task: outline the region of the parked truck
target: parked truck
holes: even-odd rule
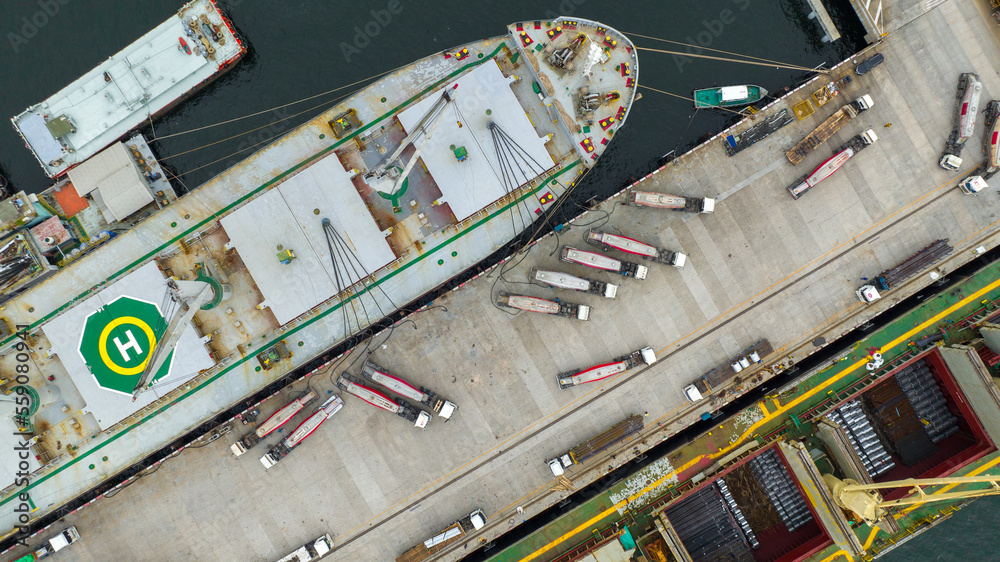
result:
[[[850,139],[835,151],[833,156],[821,164],[812,172],[804,176],[787,188],[793,198],[798,199],[805,193],[822,181],[830,177],[837,171],[850,159],[863,149],[873,144],[879,139],[871,128]]]
[[[960,155],[965,143],[974,133],[982,85],[977,74],[971,73],[963,73],[959,79],[957,94],[957,126],[950,134],[945,149],[939,161],[940,168],[951,171],[957,171],[963,163]]]
[[[987,181],[1000,169],[1000,119],[996,119],[1000,113],[1000,101],[993,100],[987,103],[986,112],[986,128],[984,139],[984,152],[986,156],[986,161],[974,170],[965,178],[959,182],[959,187],[964,193],[975,195],[980,191],[988,187]]]
[[[586,242],[605,251],[612,249],[631,254],[640,256],[641,258],[664,264],[673,266],[679,269],[683,268],[688,257],[683,253],[657,248],[653,246],[625,236],[606,233],[596,230],[592,230],[587,234]]]
[[[423,386],[416,386],[369,361],[365,363],[362,372],[365,377],[378,384],[403,397],[428,407],[447,422],[458,409],[456,404],[438,395],[433,391]]]
[[[557,375],[557,380],[561,389],[565,389],[570,387],[599,381],[629,370],[641,364],[652,365],[656,360],[656,355],[652,348],[647,347],[615,359],[609,363],[597,365],[586,369],[569,371]]]
[[[425,429],[431,418],[430,414],[424,410],[413,406],[402,399],[392,399],[378,391],[365,386],[345,373],[338,378],[337,385],[346,392],[377,408],[385,410],[413,423],[418,429]]]
[[[532,268],[530,278],[535,282],[549,288],[558,288],[574,290],[602,296],[608,298],[616,298],[618,285],[595,280],[589,278],[576,276],[566,273]]]
[[[450,545],[458,542],[470,532],[482,529],[486,524],[487,517],[481,509],[477,509],[465,517],[447,527],[437,534],[405,552],[396,558],[396,562],[421,562],[443,550]]]
[[[900,283],[923,271],[939,260],[948,255],[954,250],[948,243],[948,239],[941,239],[936,241],[914,254],[898,265],[877,275],[871,279],[869,284],[862,285],[856,292],[857,297],[864,303],[870,303],[881,298],[883,293],[887,292]]]
[[[300,547],[293,552],[280,559],[276,562],[313,562],[322,559],[333,550],[334,542],[330,534],[326,534]]]
[[[501,291],[497,301],[497,305],[531,312],[573,318],[584,321],[589,320],[590,307],[586,305],[562,302],[558,298],[554,301],[523,295],[512,295]]]
[[[269,469],[286,456],[321,426],[324,422],[335,414],[342,408],[344,403],[340,396],[334,394],[320,406],[315,413],[305,420],[283,440],[273,447],[259,459],[265,469]]]
[[[65,548],[71,544],[79,540],[80,536],[75,526],[70,526],[55,536],[41,544],[36,550],[13,560],[10,562],[33,562],[47,557]]]
[[[873,106],[873,101],[870,95],[866,94],[843,107],[833,114],[811,132],[790,150],[786,154],[787,158],[793,165],[797,165],[810,153],[824,143],[848,122],[860,113],[865,111]]]
[[[578,445],[567,452],[552,459],[547,460],[546,463],[553,475],[557,477],[562,476],[568,467],[582,463],[601,452],[643,429],[643,416],[637,415],[632,415],[616,424],[609,429],[594,437]]]
[[[648,273],[648,267],[627,261],[619,260],[597,253],[579,250],[571,247],[564,247],[561,254],[561,259],[566,262],[579,264],[597,269],[613,272],[628,277],[633,277],[640,280],[645,279]]]
[[[231,446],[232,452],[238,457],[245,453],[250,449],[258,444],[260,440],[284,425],[304,408],[306,404],[317,397],[315,391],[309,390],[305,395],[290,402],[273,414],[257,427],[255,431],[243,437]]]
[[[697,198],[641,191],[630,191],[625,198],[625,205],[659,208],[685,212],[702,213],[710,213],[714,211],[715,200],[710,198]]]
[[[761,364],[764,358],[773,353],[773,349],[768,340],[762,339],[749,347],[732,359],[727,364],[713,369],[683,389],[685,395],[691,402],[697,402],[715,389],[719,388],[728,381],[754,364]]]

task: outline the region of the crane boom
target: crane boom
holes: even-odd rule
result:
[[[211,284],[201,281],[180,281],[172,279],[167,279],[169,297],[179,304],[179,308],[168,321],[168,325],[151,352],[144,369],[133,391],[133,403],[139,395],[150,387],[154,377],[169,356],[184,330],[200,307],[214,298],[215,291]]]
[[[456,85],[449,90],[445,90],[442,95],[432,106],[422,118],[415,128],[404,138],[394,152],[364,177],[369,178],[381,178],[385,176],[391,164],[399,158],[407,147],[414,143],[418,135],[423,134],[424,138],[418,144],[414,153],[403,170],[396,179],[394,185],[388,193],[392,194],[397,191],[417,161],[422,151],[433,135],[445,114],[444,108],[453,101]]]
[[[922,479],[909,479],[869,484],[862,484],[850,479],[842,480],[831,474],[824,474],[823,479],[833,494],[835,501],[840,507],[856,514],[867,522],[872,524],[886,516],[886,509],[935,501],[942,501],[973,498],[1000,494],[1000,475],[989,475]],[[985,489],[966,490],[929,494],[923,489],[929,486],[958,486],[988,482],[991,486]],[[910,488],[914,495],[895,500],[883,500],[878,490]]]

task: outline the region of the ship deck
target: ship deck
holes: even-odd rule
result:
[[[985,98],[1000,92],[1000,79],[983,71],[1000,55],[993,22],[972,4],[943,3],[902,27],[877,47],[887,60],[840,95],[845,101],[870,92],[876,105],[795,168],[783,153],[842,104],[828,103],[807,120],[789,125],[730,160],[717,139],[674,161],[638,184],[640,189],[719,198],[714,215],[685,215],[605,203],[609,224],[638,239],[686,252],[691,260],[682,272],[652,263],[648,280],[616,279],[584,269],[571,270],[622,284],[615,301],[562,291],[561,299],[593,305],[590,323],[523,313],[512,317],[492,305],[498,269],[447,294],[397,328],[384,348],[376,348],[373,360],[413,382],[429,386],[459,405],[457,416],[445,426],[434,421],[426,432],[416,432],[408,423],[354,401],[280,464],[263,474],[254,453],[233,459],[226,440],[184,453],[110,498],[65,518],[96,537],[73,546],[82,559],[137,556],[133,544],[177,557],[212,554],[223,557],[275,556],[326,530],[337,536],[338,556],[348,559],[391,559],[479,506],[490,516],[489,528],[442,554],[442,560],[457,559],[481,538],[492,539],[568,494],[553,482],[544,461],[601,431],[631,413],[648,413],[648,432],[566,473],[576,487],[588,484],[718,406],[707,401],[691,407],[680,389],[763,336],[777,349],[767,365],[799,359],[932,281],[927,275],[918,277],[875,304],[864,307],[853,294],[861,279],[898,263],[934,239],[949,238],[957,251],[938,267],[945,272],[974,257],[973,248],[995,246],[1000,202],[994,196],[964,197],[936,162],[952,125],[956,68],[981,72]],[[894,124],[845,168],[797,202],[784,189],[806,169],[823,161],[834,147],[862,129],[888,122]],[[648,344],[658,351],[659,362],[594,386],[559,391],[555,373],[600,363]],[[501,272],[505,281],[522,282],[532,266],[566,269],[554,253],[559,243],[576,242],[587,228],[571,228],[539,242],[528,257],[518,256]],[[535,559],[551,559],[579,537],[550,531],[530,552],[546,547]],[[979,301],[996,297],[996,285],[949,302],[963,311]],[[821,84],[815,81],[769,108],[764,115],[798,103]],[[305,387],[300,383],[262,405],[265,416]],[[342,367],[317,373],[310,384],[326,391]],[[207,217],[183,198],[175,212],[192,212],[191,224]],[[966,167],[976,166],[975,145],[966,146]],[[591,519],[612,507],[606,503],[587,507]],[[659,468],[663,477],[684,463],[675,460]],[[578,223],[603,220],[605,214],[595,210]],[[712,435],[729,439],[748,430],[745,419],[741,430]],[[829,384],[846,384],[856,376],[847,372]],[[849,63],[835,69],[833,79],[852,71]],[[538,297],[554,294],[537,286],[526,288]],[[748,389],[728,388],[724,401]],[[233,191],[232,199],[253,196]]]
[[[32,475],[28,493],[41,500],[34,515],[47,513],[303,364],[323,355],[334,344],[487,257],[550,206],[605,148],[603,142],[588,150],[581,140],[613,135],[611,127],[596,133],[555,118],[535,87],[527,56],[518,57],[507,36],[466,44],[464,53],[437,53],[402,69],[309,122],[65,268],[38,287],[9,301],[3,316],[12,325],[31,325],[31,385],[51,389],[34,430],[40,440],[34,447],[46,467]],[[208,369],[189,367],[156,386],[156,400],[131,403],[125,394],[94,405],[82,389],[89,376],[63,363],[79,364],[72,334],[58,326],[62,319],[80,320],[96,294],[104,305],[120,293],[133,293],[137,273],[155,266],[166,276],[192,280],[207,271],[233,287],[233,298],[212,310],[199,312],[193,322],[201,344],[216,364]],[[405,114],[457,77],[462,92],[455,111],[461,123],[440,127],[464,130],[468,158],[479,158],[464,171],[481,175],[502,149],[482,138],[489,115],[534,160],[551,159],[538,175],[501,182],[504,192],[484,188],[471,195],[446,185],[435,191],[434,181],[453,179],[455,164],[440,154],[457,157],[447,138],[426,144],[418,170],[426,172],[392,203],[395,223],[374,236],[403,232],[374,256],[367,255],[372,232],[358,227],[366,220],[375,223],[383,208],[364,215],[358,179],[323,173],[326,162],[341,166],[359,149],[400,138],[387,133],[400,123],[407,127]],[[366,285],[338,293],[310,275],[329,276],[323,262],[330,259],[319,223],[329,217],[344,245],[377,261],[365,264],[365,275],[349,275],[348,284],[364,276]],[[18,489],[8,485],[2,503],[5,528],[12,529]],[[283,341],[293,355],[269,368],[257,359]],[[288,268],[267,269],[290,240],[297,255]],[[345,134],[331,134],[331,124],[351,111],[360,123]],[[491,110],[491,104],[512,97],[525,111]],[[634,59],[634,54],[620,47],[600,65]],[[9,352],[0,358],[0,367],[13,373],[18,354]],[[597,117],[626,111],[617,105],[600,108]],[[576,74],[549,78],[560,90]],[[357,206],[342,206],[340,200],[354,198]],[[156,304],[165,299],[131,295]],[[326,201],[315,198],[319,184]],[[626,78],[603,78],[611,85]],[[470,203],[483,208],[469,215]],[[14,337],[3,341],[9,351]]]
[[[173,16],[49,98],[11,119],[15,127],[49,177],[57,177],[72,167],[84,161],[216,75],[242,56],[244,48],[212,0],[196,0],[187,4]],[[186,33],[189,19],[196,18],[201,26],[203,14],[216,28],[221,41],[200,33],[210,43],[211,55],[184,51],[180,42],[183,37],[190,49],[198,49],[199,41]],[[61,116],[67,117],[70,124],[60,130],[54,125]]]

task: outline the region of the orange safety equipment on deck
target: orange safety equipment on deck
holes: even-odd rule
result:
[[[590,137],[586,137],[580,144],[584,148],[586,152],[591,153],[594,151],[594,146],[592,141]]]
[[[526,32],[522,31],[521,31],[519,35],[522,43],[522,46],[526,47],[534,42],[533,41],[529,36],[528,36]]]
[[[553,29],[551,29],[546,32],[550,40],[557,38],[562,32],[561,26],[557,26]]]

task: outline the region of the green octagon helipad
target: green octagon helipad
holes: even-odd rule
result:
[[[166,322],[157,305],[127,296],[122,296],[89,315],[84,324],[79,351],[99,386],[120,393],[131,395],[149,359],[150,355],[166,328]],[[168,374],[173,358],[173,351],[152,380],[158,380]]]

